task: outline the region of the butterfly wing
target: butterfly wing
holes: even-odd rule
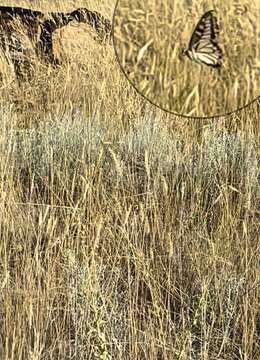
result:
[[[189,43],[189,53],[192,53],[195,61],[203,63],[210,66],[217,67],[221,66],[222,52],[220,48],[217,43],[217,39],[219,32],[219,27],[217,21],[217,19],[214,15],[214,11],[212,10],[207,12],[202,16],[197,25],[193,33]]]
[[[201,41],[195,48],[197,61],[201,62],[207,65],[214,67],[220,67],[221,65],[222,56],[222,52],[220,48],[216,42],[207,42]]]
[[[207,12],[201,17],[193,33],[189,44],[189,48],[191,49],[198,41],[203,40],[209,40],[216,41],[219,33],[219,28],[216,17],[214,15],[214,11],[212,10]]]

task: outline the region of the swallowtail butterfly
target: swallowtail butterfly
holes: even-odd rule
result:
[[[221,66],[222,55],[222,51],[217,43],[217,39],[219,31],[219,27],[217,22],[217,18],[213,15],[213,10],[207,12],[202,16],[197,25],[191,37],[188,48],[183,54],[187,56],[192,60],[198,63],[200,63],[216,68]]]

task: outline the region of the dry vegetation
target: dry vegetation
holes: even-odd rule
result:
[[[259,333],[259,123],[260,104],[256,102],[244,110],[229,117],[209,120],[190,120],[167,114],[147,103],[130,86],[116,64],[112,46],[102,47],[89,37],[86,44],[82,28],[75,37],[81,46],[72,45],[73,54],[67,53],[63,65],[57,69],[37,64],[33,81],[18,86],[10,66],[3,61],[4,71],[0,89],[1,100],[0,167],[0,360],[29,359],[153,359],[255,360],[260,358]],[[114,2],[69,2],[71,7],[87,6],[111,18]],[[48,1],[36,2],[34,8],[47,9]],[[29,6],[31,0],[18,5]]]
[[[172,112],[189,116],[213,116],[226,114],[243,107],[259,95],[260,81],[260,47],[259,43],[260,31],[260,7],[259,2],[216,0],[218,1],[197,1],[187,0],[182,2],[169,0],[165,1],[150,0],[146,1],[140,0],[118,0],[114,19],[115,29],[115,45],[118,59],[124,72],[138,91],[153,103]],[[181,55],[183,49],[187,48],[193,30],[202,15],[213,8],[216,12],[220,28],[219,44],[223,51],[223,66],[219,71],[210,67],[200,65],[190,61],[185,57]]]

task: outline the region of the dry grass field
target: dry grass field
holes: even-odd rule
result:
[[[118,0],[114,18],[115,30],[115,46],[118,59],[124,72],[137,90],[154,104],[172,112],[197,117],[223,115],[243,107],[259,95],[260,81],[260,46],[259,42],[260,32],[260,3],[243,0],[238,1],[234,0],[230,1],[222,0],[197,1],[187,0],[182,2],[169,0],[165,1],[149,0]],[[220,32],[218,41],[223,53],[223,66],[218,70],[192,62],[182,55],[182,50],[188,47],[190,38],[195,26],[203,14],[213,9],[219,22]]]
[[[17,84],[12,68],[5,59],[1,57],[0,108],[1,124],[0,139],[0,360],[6,360],[141,359],[150,360],[255,360],[260,358],[259,269],[259,231],[260,209],[259,164],[260,102],[255,102],[245,109],[226,118],[194,120],[165,113],[139,96],[120,71],[111,44],[101,46],[85,28],[74,24],[56,34],[63,63],[56,68],[35,62],[33,80]],[[1,4],[29,7],[43,11],[68,10],[82,6],[96,10],[111,19],[115,1],[27,1],[1,2]]]

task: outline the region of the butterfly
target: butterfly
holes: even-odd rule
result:
[[[223,64],[221,63],[222,57],[222,51],[217,43],[217,39],[219,32],[219,26],[213,10],[210,10],[203,15],[199,21],[191,37],[188,48],[187,50],[183,51],[183,54],[187,56],[192,60],[198,63],[207,65],[216,68],[220,67]]]

